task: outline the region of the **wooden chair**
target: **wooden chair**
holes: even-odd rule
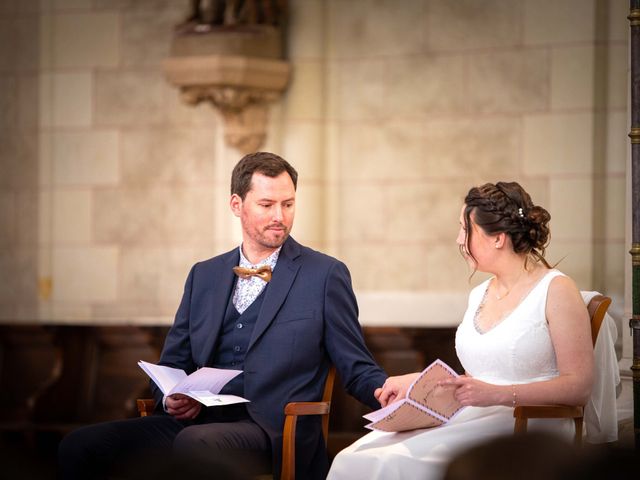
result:
[[[280,480],[295,480],[295,447],[296,429],[298,417],[309,415],[322,415],[322,430],[326,447],[328,436],[329,418],[332,395],[336,371],[334,366],[332,365],[329,371],[325,384],[322,401],[316,402],[291,402],[286,405],[284,410],[285,418],[283,433],[282,466]],[[152,399],[137,399],[137,405],[140,416],[146,416],[152,413],[156,402]]]
[[[582,438],[584,406],[545,405],[517,405],[514,410],[515,423],[514,428],[514,433],[526,433],[527,429],[528,419],[547,418],[573,418],[575,426],[575,435],[574,440],[577,446],[582,444]],[[587,306],[590,318],[593,347],[595,347],[598,334],[606,313],[611,303],[611,299],[603,295],[597,295],[592,298]]]

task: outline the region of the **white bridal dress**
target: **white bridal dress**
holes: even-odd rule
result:
[[[438,428],[395,433],[371,432],[338,454],[334,459],[328,480],[350,479],[436,479],[441,477],[450,458],[460,450],[499,435],[514,433],[513,408],[504,406],[464,408],[448,423]],[[474,317],[489,285],[490,279],[475,288],[470,293],[467,310],[456,334],[456,352],[467,374],[485,382],[502,385],[521,384],[550,379],[558,375],[555,355],[545,315],[545,307],[549,285],[553,278],[563,274],[556,270],[550,270],[507,317],[487,332],[481,334],[474,325]],[[549,429],[569,438],[574,433],[572,420],[531,420],[530,429]]]

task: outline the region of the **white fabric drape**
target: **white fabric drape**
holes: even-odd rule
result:
[[[620,381],[619,367],[615,351],[615,343],[618,334],[614,319],[607,313],[604,319],[596,341],[594,352],[595,361],[594,380],[592,394],[585,408],[584,419],[587,443],[599,443],[612,442],[618,440],[618,425],[616,401],[616,388]],[[593,291],[581,291],[586,306],[593,297],[601,293]]]

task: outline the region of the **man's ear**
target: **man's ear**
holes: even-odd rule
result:
[[[240,217],[241,215],[242,204],[243,204],[242,200],[237,194],[233,194],[230,199],[230,207],[232,212],[236,217]]]

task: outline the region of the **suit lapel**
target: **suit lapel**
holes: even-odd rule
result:
[[[233,271],[233,267],[237,265],[239,261],[239,254],[237,248],[232,251],[227,253],[222,260],[223,264],[222,268],[213,270],[215,277],[211,279],[211,286],[212,292],[211,297],[210,326],[207,341],[205,345],[206,353],[205,357],[208,361],[207,365],[212,364],[214,352],[213,349],[216,344],[218,336],[221,331],[221,326],[223,322],[229,300],[236,277]]]
[[[289,292],[300,267],[300,263],[297,260],[300,254],[300,248],[299,244],[289,237],[283,246],[279,256],[278,261],[274,270],[272,279],[265,293],[265,297],[257,320],[252,335],[248,348],[248,351],[271,324]]]

